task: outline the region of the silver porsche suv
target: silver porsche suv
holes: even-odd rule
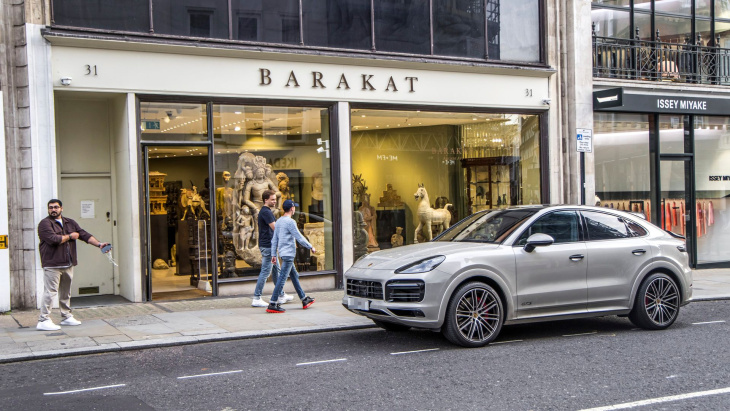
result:
[[[430,242],[374,252],[357,261],[345,274],[346,294],[342,302],[349,311],[368,317],[385,330],[400,331],[413,327],[439,330],[453,343],[467,347],[483,347],[497,337],[503,325],[554,320],[615,315],[626,316],[638,327],[653,330],[665,329],[675,321],[681,307],[689,302],[692,294],[692,275],[684,242],[632,213],[587,206],[525,206],[476,213],[459,222]]]

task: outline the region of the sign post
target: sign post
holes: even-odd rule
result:
[[[580,182],[581,202],[582,206],[586,204],[585,191],[585,152],[592,153],[593,144],[592,143],[592,129],[586,129],[578,128],[576,132],[577,140],[577,150],[580,154]]]

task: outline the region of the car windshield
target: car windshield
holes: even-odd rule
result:
[[[501,243],[511,233],[540,209],[536,208],[526,208],[524,209],[517,209],[499,210],[488,212],[478,213],[464,219],[453,226],[436,238],[435,241],[471,242],[490,243]]]

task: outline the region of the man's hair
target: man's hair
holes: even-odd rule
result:
[[[52,199],[48,201],[47,206],[49,206],[54,203],[56,203],[61,207],[62,207],[62,203],[61,200],[57,199]]]
[[[271,190],[265,190],[262,194],[262,201],[266,201],[268,199],[272,196],[276,194],[275,191]]]

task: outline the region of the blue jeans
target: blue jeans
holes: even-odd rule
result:
[[[273,274],[273,280],[274,284],[278,284],[278,279],[280,275],[280,268],[278,264],[271,264],[271,247],[266,248],[259,248],[262,256],[262,264],[261,269],[254,292],[254,298],[260,298],[262,294],[265,283],[268,280],[269,276]],[[283,288],[279,295],[284,296]]]
[[[283,292],[283,288],[289,275],[291,274],[292,283],[300,299],[303,300],[306,296],[299,282],[299,274],[294,265],[294,257],[281,257],[282,263],[281,271],[273,293],[271,301],[275,301],[275,296],[279,295]]]

